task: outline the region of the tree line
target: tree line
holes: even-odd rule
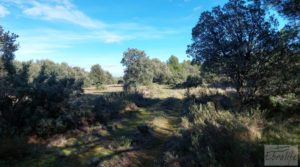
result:
[[[45,68],[45,72],[47,76],[54,75],[59,79],[66,78],[73,78],[76,80],[81,80],[83,83],[83,87],[89,87],[94,86],[98,88],[99,88],[103,85],[113,84],[117,82],[117,78],[114,78],[110,72],[105,70],[100,66],[102,65],[96,64],[91,66],[90,71],[86,71],[85,69],[75,66],[73,67],[66,63],[56,63],[50,60],[40,60],[23,62],[15,60],[14,59],[13,64],[17,71],[21,71],[24,65],[29,67],[28,72],[29,78],[29,82],[31,82],[37,77],[39,73],[43,66]]]
[[[136,91],[137,87],[141,85],[147,85],[153,83],[162,84],[166,84],[174,86],[183,86],[187,79],[193,77],[199,77],[200,73],[200,67],[198,64],[194,64],[190,61],[186,60],[180,63],[178,57],[171,55],[167,62],[163,62],[156,58],[152,59],[149,58],[144,51],[134,48],[130,48],[123,53],[123,59],[120,61],[125,68],[124,73],[124,91],[131,92]]]

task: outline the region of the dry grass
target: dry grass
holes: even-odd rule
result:
[[[142,86],[138,88],[138,91],[143,94],[147,94],[147,97],[151,98],[155,98],[164,99],[172,97],[173,98],[183,99],[186,91],[186,89],[179,88],[181,89],[172,88],[172,87],[168,85],[164,85],[153,84],[146,86]]]
[[[231,88],[222,89],[220,88],[214,88],[200,87],[196,87],[198,88],[193,88],[189,90],[190,95],[215,95],[213,94],[227,95],[229,93],[235,92],[235,89]]]
[[[164,136],[168,136],[173,135],[171,134],[175,131],[174,130],[171,124],[169,119],[165,118],[166,117],[158,116],[160,117],[155,117],[150,123],[152,127],[153,125],[154,131],[158,134],[162,134]]]
[[[123,90],[123,86],[120,84],[115,84],[111,85],[106,85],[105,84],[104,89],[96,89],[96,87],[92,87],[84,88],[84,93],[87,94],[92,94],[99,95],[107,93],[118,92],[122,92]]]

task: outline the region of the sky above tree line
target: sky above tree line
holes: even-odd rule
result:
[[[124,51],[128,48],[137,48],[143,50],[152,58],[158,58],[164,61],[171,55],[176,55],[181,60],[187,59],[186,51],[187,45],[191,43],[191,32],[202,12],[210,9],[215,6],[224,4],[228,0],[146,0],[91,0],[87,1],[81,0],[0,0],[0,24],[4,29],[15,33],[20,36],[18,40],[20,47],[16,54],[16,59],[21,61],[41,59],[48,59],[58,62],[65,62],[73,66],[79,66],[88,70],[94,64],[100,64],[104,69],[109,71],[115,76],[121,76],[123,73],[123,68],[120,63]]]

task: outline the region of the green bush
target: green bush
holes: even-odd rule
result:
[[[243,166],[246,164],[252,166],[258,166],[262,165],[263,158],[262,154],[255,155],[261,151],[262,146],[252,144],[253,141],[246,140],[253,137],[247,126],[238,121],[233,121],[237,119],[230,116],[227,119],[225,114],[221,116],[225,118],[210,118],[203,120],[203,122],[194,127],[191,134],[191,138],[192,144],[190,148],[193,156],[195,157],[195,164],[201,164],[201,166]],[[211,115],[207,117],[215,117]]]
[[[7,93],[9,95],[1,96],[0,104],[1,108],[0,124],[2,122],[8,126],[4,127],[10,130],[5,130],[2,125],[0,129],[4,129],[1,135],[14,134],[23,134],[35,133],[42,136],[46,136],[63,132],[69,129],[77,127],[72,119],[76,119],[75,115],[70,110],[69,97],[78,96],[82,91],[82,81],[74,78],[65,78],[59,79],[55,73],[47,74],[48,67],[45,64],[41,69],[38,75],[32,82],[29,82],[28,77],[28,66],[26,66],[12,77],[11,83],[12,83],[14,90]]]
[[[279,113],[283,115],[288,116],[294,114],[298,112],[300,107],[300,97],[295,95],[296,94],[286,94],[288,95],[280,96],[266,96],[261,98],[259,102],[260,102],[261,108],[264,110],[268,110],[269,112],[269,116],[275,116],[279,114]]]
[[[121,111],[128,102],[126,99],[126,95],[123,93],[114,93],[107,95],[98,97],[95,101],[95,105],[93,109],[93,111],[95,114],[96,120],[97,120],[101,123],[106,124],[107,122],[108,121],[119,116],[120,111]]]
[[[177,161],[178,161],[184,166],[263,166],[263,145],[259,144],[259,140],[261,137],[259,126],[263,121],[261,115],[257,114],[251,117],[247,115],[235,114],[224,110],[217,112],[216,111],[213,106],[205,104],[198,105],[190,105],[188,113],[185,114],[189,121],[189,125],[182,129],[181,136],[176,142],[170,144],[174,146],[169,146],[168,152],[173,152],[172,155],[178,155]]]

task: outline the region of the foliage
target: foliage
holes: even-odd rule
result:
[[[288,18],[293,20],[295,21],[300,19],[300,4],[298,0],[279,0],[281,1],[275,0],[265,0],[265,1],[267,5],[271,5],[275,7],[275,9]]]
[[[200,17],[199,21],[193,29],[192,35],[193,37],[193,42],[188,48],[187,53],[198,62],[203,62],[204,69],[230,78],[240,97],[241,104],[247,104],[252,103],[258,93],[268,94],[272,93],[264,90],[271,87],[269,80],[283,80],[280,78],[275,79],[276,74],[284,71],[287,64],[278,66],[274,65],[278,62],[282,61],[286,63],[295,60],[295,56],[287,56],[286,52],[292,55],[299,55],[299,51],[291,38],[285,39],[280,37],[280,33],[276,32],[276,21],[272,18],[266,20],[266,13],[259,1],[248,2],[241,0],[230,0],[223,8],[219,7],[215,7],[212,11],[203,12]],[[299,66],[299,59],[294,63],[289,63],[289,69],[293,71],[297,68],[294,66]],[[289,76],[296,76],[292,72]],[[289,42],[281,42],[279,41],[291,41]],[[285,49],[282,51],[283,45]],[[276,83],[274,86],[278,86]]]
[[[191,134],[191,149],[192,153],[195,158],[196,164],[201,164],[201,166],[219,165],[226,166],[240,166],[246,164],[256,166],[262,165],[262,159],[263,158],[258,158],[257,153],[261,152],[260,153],[261,157],[262,157],[262,146],[257,145],[253,145],[252,142],[256,141],[259,136],[259,132],[253,131],[249,127],[250,122],[254,122],[246,118],[237,116],[227,112],[216,113],[212,111],[204,110],[193,114],[193,123],[192,127],[194,127]]]
[[[259,126],[264,121],[260,114],[254,115],[251,117],[239,114],[236,115],[231,112],[225,111],[215,111],[213,107],[203,104],[198,105],[191,105],[189,111],[185,115],[188,120],[186,128],[182,129],[180,138],[171,143],[167,152],[165,153],[169,154],[172,153],[172,161],[179,161],[181,165],[186,166],[243,166],[246,164],[250,166],[261,166],[263,162],[263,145],[258,144],[258,142],[261,137],[261,133]],[[165,163],[170,163],[170,160],[165,159]]]
[[[106,72],[101,68],[102,67],[98,64],[92,66],[90,71],[89,76],[92,82],[92,85],[95,85],[97,88],[98,89],[105,83],[106,79]]]
[[[1,38],[1,62],[3,66],[1,66],[1,78],[0,83],[1,87],[0,92],[0,126],[1,135],[9,135],[35,133],[42,135],[48,135],[62,132],[70,128],[75,126],[68,114],[68,99],[72,96],[76,96],[82,92],[82,81],[72,77],[60,77],[59,72],[55,72],[55,64],[47,61],[41,66],[37,76],[30,80],[30,76],[34,76],[35,74],[30,75],[30,62],[28,63],[19,64],[19,68],[16,67],[13,61],[15,52],[18,46],[15,43],[17,35],[3,32],[2,27],[0,36]]]
[[[192,63],[191,61],[182,61],[184,62],[180,63],[177,57],[173,55],[168,59],[167,63],[168,67],[171,72],[171,79],[169,80],[169,84],[174,85],[179,85],[183,83],[187,80],[188,76],[194,77],[195,76],[199,76],[200,74],[200,66],[197,65]]]
[[[193,87],[201,86],[203,82],[201,77],[199,76],[188,76],[185,82],[183,83],[184,87],[190,88]]]
[[[155,58],[151,60],[153,72],[154,74],[153,79],[153,83],[163,84],[167,84],[170,80],[172,76],[171,77],[171,72],[168,67],[165,63],[160,61],[160,60]]]
[[[129,49],[124,54],[123,58],[121,62],[126,68],[124,78],[124,90],[129,92],[136,91],[138,86],[142,85],[148,85],[151,83],[166,84],[170,84],[174,86],[178,86],[184,83],[189,76],[195,76],[199,75],[200,66],[194,64],[190,61],[183,61],[181,64],[176,56],[172,55],[166,63],[162,62],[157,59],[150,59],[146,56],[145,52],[137,49]]]
[[[94,114],[95,112],[96,121],[98,121],[103,124],[105,124],[110,120],[118,117],[122,109],[129,103],[126,99],[126,95],[123,93],[115,93],[107,95],[98,97],[95,101],[95,106],[93,109]]]
[[[108,84],[112,84],[116,83],[116,82],[114,78],[110,72],[106,71],[105,74],[105,83]]]
[[[49,78],[45,73],[46,69],[43,65],[39,75],[33,82],[33,92],[31,96],[32,97],[31,110],[33,110],[35,114],[31,121],[31,125],[36,125],[31,128],[36,128],[36,132],[41,135],[46,135],[54,133],[59,133],[64,131],[68,128],[73,127],[78,125],[74,124],[72,118],[71,120],[68,114],[68,107],[69,109],[68,99],[72,96],[76,96],[82,92],[82,82],[78,82],[73,78],[66,78],[59,80],[57,80],[55,75],[51,75]]]
[[[290,93],[296,93],[300,91],[299,84],[300,86],[300,76],[299,72],[300,68],[300,53],[299,32],[290,26],[286,26],[278,33],[279,37],[277,42],[276,47],[273,51],[273,56],[272,54],[271,60],[266,68],[266,77],[264,81],[261,86],[265,86],[260,91],[261,94],[266,95],[282,95]]]
[[[151,61],[148,57],[144,51],[141,51],[137,49],[133,49],[129,48],[126,52],[123,53],[123,58],[121,62],[126,68],[125,67],[124,76],[124,90],[127,92],[132,92],[136,91],[138,86],[147,84],[152,83],[153,79],[153,70],[151,65]]]
[[[57,77],[57,79],[69,78],[73,78],[77,81],[82,81],[85,87],[86,86],[90,86],[91,82],[87,72],[83,69],[79,67],[72,67],[66,63],[56,63],[50,60],[45,59],[47,60],[38,60],[34,61],[22,62],[15,60],[13,62],[16,69],[17,70],[22,70],[23,64],[27,64],[29,65],[29,69],[28,73],[29,77],[29,83],[32,83],[34,79],[38,76],[42,66],[46,66],[45,71],[45,75],[49,76],[53,74]]]

